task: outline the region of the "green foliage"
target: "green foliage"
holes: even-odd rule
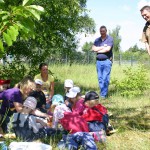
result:
[[[116,80],[115,80],[113,84],[115,84],[117,91],[123,96],[131,97],[135,97],[143,94],[144,90],[146,90],[148,88],[147,77],[147,73],[143,66],[137,66],[139,67],[134,69],[130,67],[128,67],[128,68],[124,70],[125,78],[120,81]]]
[[[121,37],[119,34],[119,32],[121,28],[122,27],[118,26],[116,28],[111,31],[110,31],[109,35],[113,37],[114,42],[113,51],[118,53],[120,51],[120,47]]]
[[[0,56],[1,58],[6,51],[8,46],[9,47],[12,46],[13,42],[15,42],[16,41],[18,36],[20,35],[23,39],[27,40],[31,37],[32,38],[36,37],[35,36],[34,28],[35,26],[34,20],[40,21],[40,14],[45,11],[44,10],[43,7],[36,5],[29,5],[31,4],[33,0],[23,0],[23,2],[21,5],[21,1],[19,1],[13,0],[15,1],[4,0],[2,4],[0,6]]]
[[[21,79],[25,76],[27,72],[27,68],[26,67],[23,63],[18,60],[15,60],[11,63],[7,62],[7,64],[3,66],[1,66],[0,79],[10,79],[11,81],[11,85],[13,85],[13,86],[17,83],[21,81]]]
[[[91,51],[93,43],[94,42],[85,42],[85,43],[82,48],[82,51],[87,52],[87,51]]]

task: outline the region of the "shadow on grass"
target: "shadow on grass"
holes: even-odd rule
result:
[[[110,92],[108,99],[108,102],[105,101],[101,103],[104,104],[107,108],[108,110],[113,113],[113,115],[110,119],[112,123],[115,127],[119,129],[119,131],[123,131],[128,129],[135,130],[135,129],[144,131],[149,130],[150,130],[150,124],[149,122],[150,118],[150,114],[149,116],[146,110],[150,108],[150,106],[145,106],[141,107],[141,110],[137,110],[136,108],[118,108],[117,106],[112,108],[111,105],[113,105],[114,106],[116,102],[114,101],[109,101],[109,100],[111,96],[112,95],[116,93],[116,91],[111,89]],[[64,89],[64,83],[57,81],[55,84],[55,94],[60,94],[64,95],[65,94]],[[90,88],[90,89],[86,87],[82,86],[79,85],[82,91],[82,94],[86,94],[84,93],[91,90],[98,92],[99,89],[97,88]],[[107,106],[108,104],[108,108]]]
[[[145,105],[141,110],[137,110],[136,108],[130,108],[124,109],[126,108],[121,109],[117,108],[110,108],[109,110],[113,112],[113,117],[112,115],[111,120],[114,126],[120,130],[118,131],[133,130],[137,130],[146,131],[150,130],[150,114],[148,114],[146,109],[145,109]],[[150,106],[146,106],[148,109],[149,107]]]

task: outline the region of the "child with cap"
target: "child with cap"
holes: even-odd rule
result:
[[[71,102],[70,104],[69,99],[66,95],[69,91],[71,87],[72,88],[74,85],[74,84],[72,80],[70,79],[66,79],[64,83],[65,94],[64,99],[66,105],[71,109]]]
[[[44,138],[46,135],[49,136],[50,136],[52,132],[56,132],[54,130],[50,128],[46,128],[47,126],[47,125],[46,121],[42,118],[32,115],[31,112],[36,109],[37,101],[34,97],[28,96],[30,97],[27,97],[23,104],[23,108],[21,112],[22,113],[14,113],[13,115],[13,119],[12,123],[13,125],[13,129],[16,135],[16,137],[18,137],[25,141],[31,141],[36,140],[40,138]]]
[[[8,89],[9,87],[10,89],[10,80],[1,80],[0,78],[0,92],[1,92]]]
[[[30,93],[29,95],[35,97],[37,101],[37,106],[35,107],[41,111],[41,112],[46,113],[47,111],[45,108],[46,102],[46,98],[43,92],[42,91],[42,84],[43,84],[42,80],[38,79],[36,79],[35,82],[36,86],[36,90]]]
[[[87,132],[89,131],[88,128],[87,122],[79,115],[77,113],[73,113],[70,109],[70,108],[65,105],[64,102],[63,97],[61,95],[57,94],[58,95],[54,95],[52,99],[52,106],[51,106],[54,111],[53,116],[53,125],[52,127],[57,129],[58,127],[59,122],[65,130],[71,133],[82,132]]]
[[[97,93],[93,91],[89,91],[91,92],[86,93],[84,101],[84,103],[86,107],[86,108],[83,113],[82,117],[88,122],[89,122],[90,127],[94,124],[98,123],[97,130],[96,128],[92,128],[89,130],[94,131],[98,131],[102,129],[106,131],[108,123],[109,118],[108,120],[107,109],[105,107],[100,104],[99,103],[99,97]]]
[[[51,111],[53,112],[53,120],[52,127],[57,129],[58,128],[59,120],[63,118],[64,116],[64,112],[71,112],[70,108],[65,105],[67,104],[64,104],[64,99],[62,95],[58,94],[57,94],[53,96],[52,99]]]
[[[75,112],[79,114],[80,115],[84,114],[83,113],[84,108],[85,109],[84,103],[83,105],[84,100],[81,96],[80,92],[80,88],[76,86],[74,87],[73,87],[68,91],[70,92],[66,93],[66,95],[69,99],[70,104],[71,102],[72,107],[71,107],[73,112]]]
[[[24,140],[30,141],[34,139],[38,136],[39,133],[37,133],[42,131],[39,129],[48,125],[44,122],[44,119],[31,115],[31,113],[34,109],[35,110],[37,104],[37,100],[33,97],[30,96],[24,101],[23,106],[21,113],[14,113],[13,116],[13,120],[12,122],[14,131],[16,135],[16,137],[18,137]]]
[[[105,142],[106,140],[106,131],[108,124],[109,118],[108,120],[107,109],[105,107],[100,104],[99,103],[99,98],[98,94],[94,91],[89,91],[91,92],[87,92],[85,96],[84,103],[86,107],[84,111],[83,110],[83,114],[82,116],[88,123],[90,133],[92,134],[95,140],[101,142]]]

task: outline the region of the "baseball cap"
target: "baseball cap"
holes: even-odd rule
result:
[[[62,95],[58,94],[57,94],[53,96],[52,99],[52,105],[57,105],[63,103],[64,103],[64,99]]]
[[[10,80],[6,80],[0,79],[0,85],[6,84],[10,84]]]
[[[76,86],[77,87],[73,87],[68,91],[70,92],[66,93],[66,96],[69,98],[75,98],[78,93],[80,93],[80,88]]]
[[[35,82],[36,84],[43,85],[43,84],[42,80],[38,79],[36,79]]]
[[[27,107],[33,110],[36,108],[37,102],[37,101],[34,97],[30,96],[28,97],[27,97],[23,104],[23,106]]]
[[[64,83],[64,87],[73,87],[73,81],[70,79],[66,79]]]
[[[86,93],[84,102],[92,100],[98,100],[99,98],[98,94],[94,91],[90,91]]]

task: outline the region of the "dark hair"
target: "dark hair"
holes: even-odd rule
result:
[[[107,30],[106,26],[102,25],[100,28],[100,31],[103,27],[107,32]]]
[[[41,70],[43,66],[48,66],[48,64],[46,63],[41,63],[39,66],[40,71]]]
[[[150,6],[147,5],[143,7],[139,10],[142,12],[145,10],[149,11],[150,13]]]

